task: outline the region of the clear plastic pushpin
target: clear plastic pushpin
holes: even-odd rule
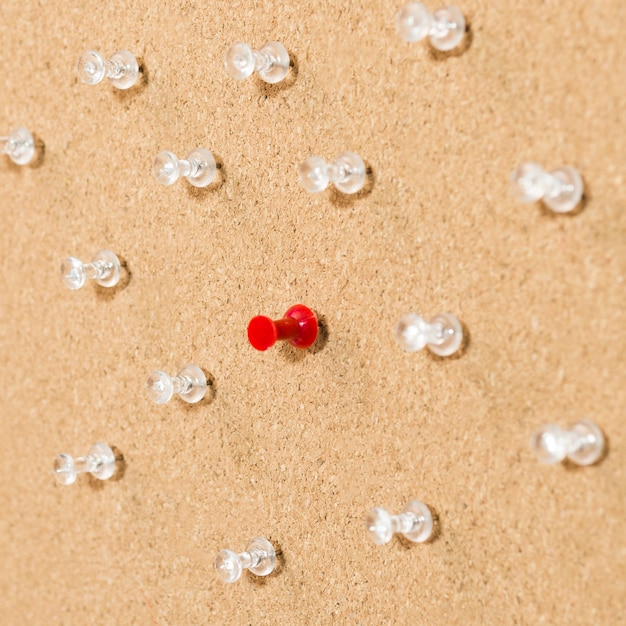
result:
[[[106,250],[98,251],[90,263],[85,263],[74,257],[68,257],[62,262],[61,269],[62,278],[64,283],[69,289],[76,290],[82,288],[87,279],[93,279],[100,285],[104,287],[114,287],[119,282],[121,270],[121,265],[119,259],[112,251]]]
[[[461,346],[463,339],[463,329],[458,319],[453,314],[445,313],[437,315],[428,322],[415,313],[410,313],[401,317],[396,327],[395,334],[396,338],[405,351],[410,352],[418,351],[426,347],[435,354],[442,357],[454,354]]]
[[[326,189],[331,182],[338,190],[346,194],[354,194],[363,188],[366,178],[366,168],[364,162],[357,154],[349,152],[343,152],[332,163],[328,163],[322,158],[318,156],[309,156],[299,167],[299,174],[301,183],[306,190],[312,193],[320,192]]]
[[[130,88],[137,82],[139,71],[138,63],[134,55],[126,49],[115,53],[107,60],[98,51],[87,51],[82,54],[77,64],[77,72],[80,79],[85,84],[94,85],[101,82],[107,77],[116,88],[124,90]]]
[[[567,459],[578,465],[590,465],[598,461],[603,454],[605,443],[605,439],[600,427],[588,420],[580,420],[567,429],[563,429],[554,424],[547,424],[538,429],[531,438],[531,447],[539,461],[548,464],[557,463]]]
[[[221,579],[227,583],[234,583],[240,578],[244,569],[248,569],[254,574],[258,576],[267,576],[275,569],[276,561],[276,555],[273,547],[268,540],[261,538],[255,538],[250,541],[245,551],[239,554],[231,550],[227,549],[221,550],[217,555],[214,562],[214,567]]]
[[[203,399],[206,393],[207,387],[207,380],[203,371],[197,365],[187,365],[173,378],[166,373],[159,370],[153,371],[147,382],[147,392],[150,399],[157,404],[164,404],[170,401],[175,394],[180,396],[181,399],[189,403],[196,403]]]
[[[224,64],[229,75],[237,80],[241,80],[250,77],[255,70],[263,81],[273,84],[282,81],[289,70],[290,60],[288,52],[280,42],[271,41],[264,44],[258,51],[254,51],[248,44],[240,42],[230,47],[226,54]]]
[[[404,537],[413,542],[425,542],[432,536],[433,528],[433,520],[431,512],[427,505],[414,499],[408,503],[400,515],[390,515],[385,509],[377,507],[370,510],[366,518],[366,526],[374,543],[381,545],[390,542],[394,533],[401,533]]]
[[[401,37],[408,42],[416,42],[428,37],[432,46],[441,51],[449,51],[458,46],[464,37],[466,26],[464,17],[460,10],[453,6],[445,6],[432,13],[421,3],[409,3],[401,8],[396,15],[396,28]]]
[[[59,454],[55,460],[54,465],[54,473],[57,480],[60,484],[67,485],[73,484],[76,480],[78,474],[83,473],[90,473],[95,477],[101,480],[105,480],[111,477],[115,472],[116,462],[115,455],[109,445],[103,442],[99,442],[92,446],[86,456],[74,458],[67,454]]]
[[[511,175],[510,179],[512,190],[516,198],[521,202],[530,203],[542,200],[546,206],[556,213],[563,213],[571,211],[578,206],[582,198],[584,187],[582,178],[577,170],[567,165],[556,169],[551,172],[546,172],[539,164],[528,162],[518,167]]]
[[[189,153],[185,159],[179,159],[171,151],[162,151],[155,158],[153,164],[153,174],[157,181],[164,185],[173,185],[182,175],[193,186],[202,188],[208,186],[216,177],[216,162],[212,153],[207,148],[197,147]]]
[[[0,137],[0,153],[8,155],[14,163],[22,166],[31,162],[35,154],[35,145],[33,136],[26,128],[20,127],[15,130],[8,136]]]

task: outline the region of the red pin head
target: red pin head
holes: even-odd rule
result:
[[[248,325],[248,338],[252,346],[257,350],[264,351],[271,347],[279,340],[285,340],[293,346],[304,349],[309,347],[315,342],[318,332],[318,322],[315,313],[305,305],[297,304],[288,309],[283,318],[279,320],[273,320],[264,316],[255,316]]]

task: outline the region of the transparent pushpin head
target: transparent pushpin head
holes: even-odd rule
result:
[[[111,250],[100,250],[94,257],[90,263],[85,263],[74,257],[68,257],[64,259],[61,265],[61,273],[63,282],[69,289],[74,290],[80,289],[88,279],[93,279],[100,285],[104,287],[114,287],[119,281],[121,273],[121,265],[118,257]]]
[[[82,54],[77,64],[77,73],[82,82],[89,85],[94,85],[102,82],[107,77],[116,88],[124,90],[130,88],[138,81],[139,67],[135,56],[126,49],[115,53],[107,60],[98,51],[87,51]]]
[[[0,153],[7,154],[12,161],[18,165],[25,165],[31,162],[35,155],[35,144],[33,136],[26,128],[20,127],[11,132],[9,136],[0,136]]]
[[[409,540],[413,542],[425,542],[432,536],[433,528],[433,520],[431,512],[427,505],[414,499],[408,503],[400,515],[391,515],[385,509],[378,507],[371,509],[368,513],[366,519],[366,526],[373,542],[379,545],[389,543],[395,533],[400,533]]]
[[[164,372],[159,370],[153,371],[147,381],[146,387],[148,396],[155,404],[164,404],[170,401],[174,395],[179,395],[182,400],[189,403],[196,403],[203,399],[206,393],[207,387],[207,379],[202,369],[195,365],[187,365],[174,377],[170,376]]]
[[[254,51],[247,43],[239,42],[231,46],[225,56],[224,65],[229,75],[237,80],[241,80],[249,77],[256,71],[261,79],[268,83],[274,84],[283,80],[289,70],[290,60],[287,50],[280,42],[270,41],[263,45],[258,51]]]
[[[166,186],[174,184],[181,176],[185,177],[190,184],[200,188],[208,186],[216,177],[216,162],[212,153],[207,148],[197,147],[189,153],[185,159],[178,159],[175,154],[169,151],[162,151],[155,158],[153,164],[153,174],[156,180]]]
[[[447,313],[438,314],[428,322],[415,313],[410,313],[401,317],[396,327],[395,334],[397,340],[406,352],[418,351],[426,347],[435,354],[442,357],[449,356],[458,351],[462,344],[463,338],[463,330],[460,322],[454,315]]]
[[[350,152],[343,152],[332,163],[328,163],[320,156],[309,156],[299,167],[299,175],[302,186],[308,191],[312,193],[320,192],[326,189],[332,182],[338,190],[346,194],[356,193],[363,188],[366,178],[366,168],[364,162],[357,154]]]
[[[518,201],[528,203],[535,202],[541,200],[554,212],[563,213],[571,211],[578,206],[582,198],[584,187],[583,181],[578,171],[571,167],[565,165],[550,172],[545,171],[540,165],[528,161],[517,168],[511,175],[510,180],[512,192]]]
[[[567,429],[563,429],[554,424],[547,424],[536,430],[531,439],[531,448],[540,462],[549,464],[557,463],[567,459],[578,465],[590,465],[598,461],[603,453],[605,445],[605,438],[600,428],[589,420],[580,420]]]
[[[450,51],[459,45],[465,35],[466,23],[464,17],[460,10],[453,6],[445,6],[432,13],[421,3],[409,3],[401,8],[396,15],[396,28],[401,37],[408,42],[416,42],[428,37],[432,46],[441,51]]]
[[[111,477],[115,472],[115,465],[116,461],[115,456],[110,446],[103,442],[99,442],[92,446],[86,456],[75,458],[67,454],[61,454],[56,457],[54,464],[54,473],[58,482],[63,485],[70,485],[75,482],[78,474],[83,473],[89,473],[101,480],[105,480]]]
[[[269,541],[263,538],[256,538],[250,541],[245,551],[239,554],[231,550],[227,549],[221,550],[217,555],[214,562],[214,567],[221,579],[227,583],[232,583],[237,581],[241,576],[244,569],[247,569],[254,574],[258,576],[265,576],[271,573],[275,569],[276,561],[276,556],[274,548]]]

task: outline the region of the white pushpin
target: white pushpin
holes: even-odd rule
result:
[[[343,152],[332,163],[328,163],[320,156],[309,156],[299,167],[300,182],[307,191],[314,193],[324,191],[331,182],[340,191],[346,194],[356,193],[363,188],[366,178],[366,168],[364,162],[357,154],[350,152]]]
[[[153,174],[157,181],[166,186],[174,184],[181,176],[186,178],[191,185],[201,188],[208,186],[216,177],[216,162],[212,153],[207,148],[197,147],[189,153],[185,159],[178,159],[175,154],[169,151],[162,151],[155,158],[153,164]]]
[[[563,213],[571,211],[578,206],[582,198],[584,187],[582,178],[577,170],[568,166],[562,166],[550,172],[545,171],[540,165],[532,162],[525,162],[511,174],[510,181],[512,190],[516,198],[521,202],[530,203],[542,200],[547,207],[558,213]]]
[[[25,128],[21,127],[14,130],[9,136],[0,136],[0,153],[8,155],[13,162],[18,165],[25,165],[31,162],[35,154],[35,147],[33,135]]]
[[[61,269],[62,278],[64,283],[69,289],[74,290],[80,289],[88,279],[93,279],[100,285],[104,287],[114,287],[119,282],[121,271],[121,265],[118,257],[112,251],[106,250],[101,250],[95,254],[93,260],[89,263],[84,263],[80,260],[74,257],[68,257],[62,262]]]
[[[462,325],[456,317],[449,313],[442,313],[427,322],[420,316],[414,313],[410,313],[401,317],[396,327],[395,334],[396,338],[405,351],[410,352],[418,351],[426,347],[435,354],[443,357],[452,355],[460,348],[463,340],[463,332]]]
[[[206,393],[207,387],[207,379],[202,369],[195,365],[187,365],[174,377],[170,376],[165,372],[157,370],[152,373],[147,381],[146,389],[149,397],[155,404],[164,404],[170,401],[174,395],[179,395],[182,400],[189,403],[196,403],[203,399]]]
[[[103,442],[99,442],[92,446],[86,456],[74,458],[67,454],[59,454],[55,460],[54,465],[54,473],[57,480],[60,484],[67,485],[73,484],[76,480],[78,474],[85,473],[89,473],[101,480],[105,480],[111,477],[115,472],[115,456],[110,446]]]
[[[598,461],[602,456],[605,445],[605,439],[601,429],[590,420],[582,420],[575,423],[568,429],[563,429],[554,424],[547,424],[538,429],[531,438],[531,448],[540,462],[552,464],[560,462],[566,459],[578,465],[590,465]]]
[[[258,51],[253,50],[248,44],[241,42],[232,45],[226,53],[224,64],[229,75],[237,80],[241,80],[249,77],[256,71],[261,79],[267,83],[274,84],[283,80],[289,70],[290,62],[288,51],[281,43],[274,41],[266,42]]]
[[[130,88],[137,82],[139,71],[138,63],[134,55],[126,49],[113,54],[109,59],[105,59],[103,55],[96,51],[86,51],[81,56],[76,67],[79,78],[84,83],[90,85],[97,84],[108,78],[115,87],[122,90]]]
[[[255,538],[250,541],[245,551],[239,554],[231,550],[227,549],[221,550],[217,555],[214,562],[214,567],[221,579],[227,583],[234,583],[240,578],[244,569],[248,569],[254,574],[258,576],[267,576],[275,569],[276,561],[276,556],[274,548],[268,540],[263,538]]]
[[[428,506],[416,499],[408,503],[400,515],[390,515],[385,509],[378,507],[371,509],[368,513],[366,519],[366,526],[374,543],[380,545],[390,542],[394,533],[400,533],[407,539],[413,542],[425,542],[432,536],[433,528],[433,521],[432,514]]]
[[[398,12],[395,19],[397,31],[406,42],[416,42],[428,37],[432,46],[440,51],[449,51],[458,46],[464,37],[466,27],[466,23],[463,15],[459,9],[453,6],[445,6],[432,13],[422,4],[414,2],[402,7]]]

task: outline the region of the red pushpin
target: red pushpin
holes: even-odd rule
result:
[[[256,316],[248,324],[248,338],[252,346],[259,351],[264,351],[271,347],[279,340],[285,340],[295,347],[303,349],[310,347],[316,340],[318,333],[318,323],[316,315],[312,310],[300,303],[289,308],[281,320],[273,320],[265,316]]]

